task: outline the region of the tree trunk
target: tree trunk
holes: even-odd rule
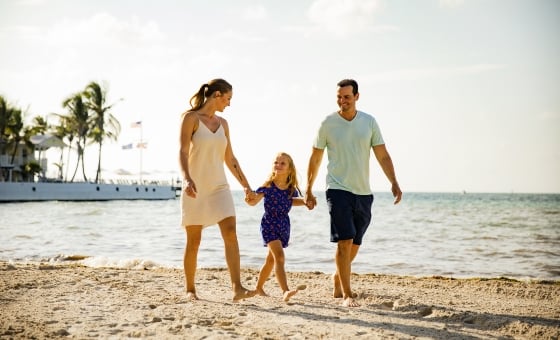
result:
[[[96,176],[95,181],[95,183],[99,183],[99,182],[101,179],[101,155],[102,145],[102,141],[100,141],[99,144],[99,148],[98,163]]]

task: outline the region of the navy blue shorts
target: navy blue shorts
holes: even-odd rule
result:
[[[361,245],[363,237],[371,221],[372,213],[371,213],[374,198],[372,194],[368,195],[356,195],[350,192],[343,190],[329,189],[326,193],[327,202],[330,216],[331,232],[330,242],[336,242],[344,240],[352,239],[354,245]]]

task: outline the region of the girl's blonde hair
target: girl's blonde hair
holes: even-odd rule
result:
[[[287,158],[289,162],[288,166],[289,172],[288,171],[287,181],[288,189],[290,189],[290,195],[293,195],[295,190],[299,194],[297,195],[301,196],[301,190],[298,183],[297,176],[297,172],[292,157],[288,154],[284,152],[279,152],[276,157],[282,156]],[[270,187],[276,175],[275,171],[273,170],[263,185],[263,187]]]

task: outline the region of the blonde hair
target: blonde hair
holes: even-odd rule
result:
[[[282,156],[287,158],[289,163],[288,166],[289,171],[286,183],[290,192],[291,197],[294,193],[294,191],[297,191],[298,195],[301,196],[301,190],[298,183],[297,176],[297,172],[292,157],[288,154],[284,152],[279,152],[276,157]],[[262,186],[265,187],[270,187],[276,176],[276,172],[273,170],[266,181]]]

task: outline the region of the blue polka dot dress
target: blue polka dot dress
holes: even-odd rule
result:
[[[265,211],[261,221],[261,226],[260,228],[264,246],[267,246],[268,243],[275,240],[280,240],[283,248],[288,246],[290,235],[290,219],[288,214],[292,206],[292,197],[298,197],[298,192],[294,189],[294,193],[290,196],[290,189],[282,190],[277,187],[274,183],[271,183],[270,187],[259,187],[255,192],[264,194],[264,207]]]

